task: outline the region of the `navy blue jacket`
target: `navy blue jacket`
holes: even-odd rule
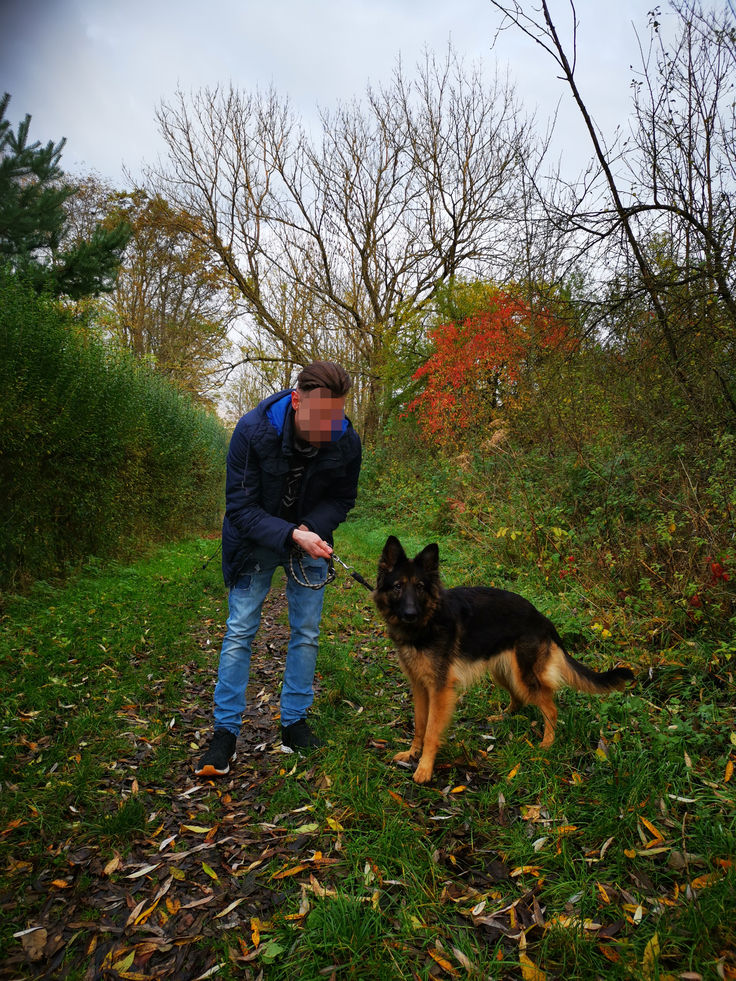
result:
[[[361,460],[360,438],[347,418],[343,420],[343,432],[338,440],[318,449],[316,456],[310,459],[303,478],[297,506],[297,524],[279,517],[284,487],[293,453],[294,412],[291,406],[291,389],[268,397],[239,420],[232,436],[227,458],[226,507],[222,536],[222,567],[226,585],[233,585],[250,553],[259,545],[286,554],[291,546],[291,531],[301,523],[331,544],[333,532],[355,505]]]

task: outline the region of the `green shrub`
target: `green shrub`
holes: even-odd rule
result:
[[[111,350],[100,339],[81,332],[71,316],[54,301],[38,297],[8,274],[0,274],[0,375],[3,397],[0,407],[0,585],[18,584],[20,578],[56,575],[91,553],[99,556],[117,554],[132,536],[153,536],[212,526],[220,513],[227,435],[218,418],[193,405],[184,395],[137,364],[127,353]]]

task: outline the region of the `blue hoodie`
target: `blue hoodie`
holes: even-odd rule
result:
[[[291,531],[301,523],[330,543],[335,528],[343,522],[355,503],[361,462],[360,439],[348,419],[343,419],[343,432],[338,440],[318,449],[314,458],[310,459],[302,481],[297,507],[297,524],[279,517],[285,483],[293,454],[294,414],[291,404],[291,389],[269,397],[240,419],[232,436],[227,460],[226,507],[222,536],[222,565],[225,584],[232,587],[251,551],[258,546],[264,546],[286,554],[291,545]]]

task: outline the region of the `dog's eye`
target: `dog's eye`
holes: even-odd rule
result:
[[[414,585],[418,592],[419,591],[424,591],[424,585],[422,582],[418,582]]]
[[[393,584],[393,590],[397,592],[400,592],[402,588],[402,585],[400,581],[398,581]]]

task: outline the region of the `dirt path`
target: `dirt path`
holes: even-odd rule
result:
[[[248,708],[237,747],[238,758],[229,777],[217,782],[196,780],[191,767],[211,736],[211,708],[223,625],[206,620],[193,634],[198,646],[213,653],[208,667],[184,666],[184,697],[175,722],[166,735],[150,741],[134,731],[149,706],[130,706],[131,755],[118,761],[109,782],[115,789],[99,788],[119,815],[145,807],[144,833],[137,832],[110,857],[91,839],[89,845],[65,852],[61,844],[56,856],[65,858],[69,870],[51,883],[44,877],[29,884],[26,896],[29,906],[46,893],[47,901],[0,966],[0,977],[63,978],[70,974],[91,981],[106,976],[134,979],[175,977],[179,981],[202,978],[223,961],[222,934],[229,930],[230,953],[246,979],[263,975],[260,965],[268,946],[268,920],[291,886],[257,874],[272,860],[307,862],[317,880],[330,874],[337,859],[323,858],[313,837],[291,833],[288,827],[259,821],[266,809],[266,793],[279,787],[284,766],[297,758],[280,753],[279,693],[288,639],[284,585],[276,583],[264,606],[262,622],[253,650]],[[147,769],[166,751],[172,760],[164,778],[147,776]],[[321,779],[313,766],[302,778],[317,788]],[[121,793],[120,768],[126,772]]]

